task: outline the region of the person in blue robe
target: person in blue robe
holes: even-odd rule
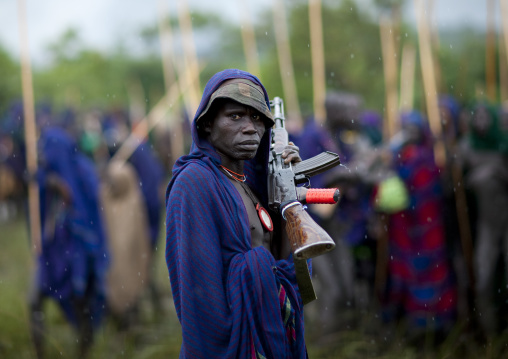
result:
[[[69,322],[78,330],[78,357],[85,357],[92,343],[94,328],[98,327],[104,315],[105,301],[105,279],[109,258],[99,201],[99,179],[92,162],[77,149],[77,144],[62,128],[48,127],[43,130],[39,142],[39,170],[37,176],[39,186],[42,247],[37,259],[34,286],[30,297],[31,329],[38,357],[42,357],[44,334],[42,307],[44,298],[52,298],[58,303]]]
[[[255,76],[241,70],[227,69],[214,75],[208,82],[192,125],[192,146],[189,154],[178,159],[173,168],[173,176],[166,191],[166,258],[176,312],[182,328],[181,358],[307,358],[304,338],[303,305],[297,284],[292,254],[279,246],[282,238],[280,214],[270,212],[275,229],[269,233],[256,214],[252,215],[254,201],[267,209],[267,184],[268,156],[271,139],[269,129],[273,124],[267,91]],[[288,146],[283,156],[289,161],[297,162],[300,158],[296,147]]]

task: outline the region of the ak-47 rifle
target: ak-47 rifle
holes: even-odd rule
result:
[[[283,102],[281,98],[275,97],[270,103],[272,108],[275,124],[272,130],[272,141],[269,158],[268,193],[268,202],[270,208],[281,213],[286,222],[286,231],[288,235],[295,259],[306,259],[318,256],[334,249],[335,244],[331,237],[317,224],[305,210],[298,198],[297,191],[297,184],[310,183],[309,178],[314,175],[321,173],[335,166],[340,164],[339,156],[331,152],[325,152],[294,165],[284,163],[282,153],[288,144],[288,134],[285,128]],[[332,189],[308,189],[305,202],[309,204],[326,203],[332,204],[337,202],[339,197],[339,191],[336,187]]]

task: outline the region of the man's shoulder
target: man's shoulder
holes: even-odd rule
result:
[[[175,184],[178,183],[188,184],[189,185],[199,183],[200,186],[208,186],[215,176],[213,170],[207,164],[202,161],[189,161],[179,172],[177,177],[175,179]]]

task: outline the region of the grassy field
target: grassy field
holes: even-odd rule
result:
[[[306,328],[309,357],[313,359],[352,358],[508,358],[508,334],[503,335],[487,344],[480,345],[459,329],[450,334],[443,344],[437,347],[432,344],[432,337],[427,337],[418,345],[408,345],[405,340],[403,330],[382,325],[374,313],[367,312],[356,315],[350,327],[334,333],[321,334],[311,323],[307,323]],[[0,359],[14,358],[18,359],[35,358],[35,354],[28,329],[27,301],[33,269],[33,258],[29,250],[27,230],[24,220],[20,219],[12,222],[0,224]],[[148,294],[143,298],[140,308],[140,317],[138,323],[127,332],[120,332],[111,320],[107,319],[97,333],[90,358],[132,358],[137,359],[178,358],[181,339],[180,329],[173,306],[162,249],[158,249],[156,261],[156,279],[161,292],[163,313],[155,313],[152,309]],[[46,348],[47,358],[74,358],[76,351],[76,335],[54,302],[48,300],[44,306],[47,338]]]

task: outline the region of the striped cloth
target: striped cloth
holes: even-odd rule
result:
[[[407,209],[391,215],[389,225],[390,247],[388,305],[393,311],[398,310],[403,312],[408,320],[409,327],[415,330],[421,329],[449,330],[456,320],[457,290],[447,252],[443,222],[441,194],[439,170],[435,163],[428,128],[422,117],[416,113],[412,113],[402,118],[402,129],[409,123],[419,126],[422,137],[421,142],[407,145],[400,149],[395,157],[395,169],[408,189],[410,202]]]
[[[245,78],[262,86],[257,78],[241,70],[225,70],[213,76],[205,88],[203,97],[192,126],[193,143],[190,154],[179,158],[173,169],[173,176],[166,191],[166,258],[177,315],[181,324],[183,341],[179,358],[307,358],[303,322],[303,306],[298,290],[292,256],[287,260],[277,260],[263,247],[252,248],[248,216],[241,197],[233,185],[219,170],[220,157],[208,142],[198,137],[195,120],[204,109],[211,95],[223,81],[233,78]],[[247,182],[257,193],[265,206],[267,201],[266,180],[268,153],[270,136],[268,130],[263,138],[256,157],[245,163]],[[263,87],[267,103],[268,97]]]

